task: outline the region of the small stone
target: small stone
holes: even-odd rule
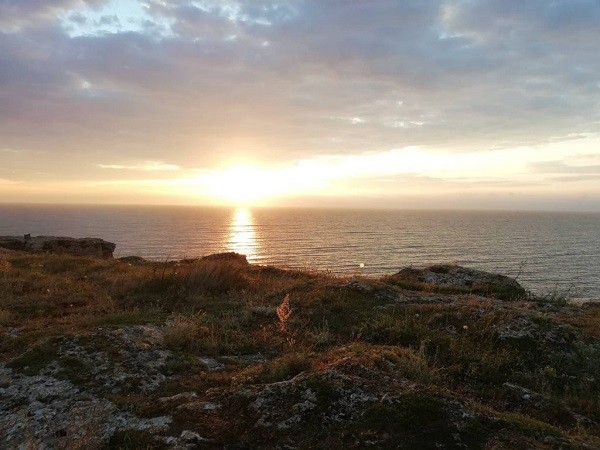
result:
[[[197,398],[197,396],[196,392],[186,392],[178,394],[168,397],[162,397],[157,400],[162,403],[177,401],[182,400],[192,401],[190,400]]]
[[[276,310],[272,307],[268,306],[253,306],[255,307],[250,308],[251,312],[257,315],[266,316],[274,315]]]
[[[209,371],[216,371],[223,370],[226,366],[222,363],[213,358],[207,357],[199,357],[198,359],[204,364]]]
[[[156,417],[148,419],[142,419],[138,425],[138,429],[143,430],[149,429],[153,431],[164,431],[168,429],[172,421],[171,417],[165,416],[159,416],[161,417]]]
[[[189,402],[178,406],[177,409],[180,410],[184,409],[187,410],[213,411],[222,408],[221,404],[210,402]]]
[[[194,444],[198,444],[202,442],[210,442],[211,440],[204,438],[197,433],[190,430],[183,430],[180,436],[180,439],[187,443]]]

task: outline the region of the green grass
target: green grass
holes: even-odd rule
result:
[[[237,378],[247,383],[270,383],[287,380],[303,372],[309,371],[314,368],[313,360],[309,354],[301,353],[292,353],[272,360],[260,365],[243,370]]]
[[[499,416],[508,426],[527,435],[539,437],[540,436],[558,436],[562,433],[558,428],[542,421],[520,414],[507,412],[508,413],[500,413]]]
[[[109,450],[160,450],[169,448],[166,444],[156,439],[150,432],[142,430],[129,430],[125,431],[119,431],[112,435],[108,443],[107,448]]]
[[[389,434],[389,438],[385,441],[385,446],[392,448],[451,448],[455,446],[454,430],[450,427],[448,415],[444,402],[426,393],[412,393],[403,395],[389,403],[377,403],[369,407],[364,413],[362,425],[370,429],[384,430]]]
[[[51,339],[41,344],[34,346],[18,357],[14,359],[7,364],[8,367],[30,376],[36,375],[50,363],[58,358],[58,344],[55,340]]]
[[[163,311],[155,311],[140,312],[138,309],[133,311],[122,311],[104,315],[99,317],[94,317],[90,319],[90,325],[102,327],[119,327],[127,325],[141,325],[152,324],[157,325],[164,324],[167,316]]]

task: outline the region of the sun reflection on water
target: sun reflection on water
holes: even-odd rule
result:
[[[228,250],[246,255],[248,260],[251,261],[256,257],[256,235],[253,217],[250,210],[246,208],[239,208],[234,211],[230,224],[229,229]]]

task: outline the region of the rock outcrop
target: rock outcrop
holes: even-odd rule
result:
[[[433,266],[378,278],[358,277],[348,278],[247,264],[244,257],[233,253],[177,262],[145,262],[139,258],[107,260],[27,253],[0,249],[0,449],[132,448],[207,449],[399,448],[420,449],[600,449],[600,336],[598,332],[599,305],[576,306],[529,295],[522,301],[499,301],[497,292],[521,287],[509,278],[454,266]],[[286,298],[292,311],[283,330],[276,309]]]
[[[409,267],[401,269],[393,278],[397,282],[412,284],[425,284],[437,288],[461,291],[462,290],[480,294],[493,294],[500,298],[516,298],[523,297],[526,293],[525,289],[514,279],[506,276],[450,264],[439,264],[418,268]]]
[[[208,255],[201,258],[202,261],[212,261],[220,263],[226,263],[243,265],[247,265],[249,264],[245,255],[240,254],[235,252],[227,252],[223,253],[220,253]]]
[[[148,395],[157,389],[167,378],[162,372],[164,367],[174,359],[171,353],[161,347],[162,335],[157,327],[145,326],[131,326],[116,330],[100,329],[88,336],[65,336],[44,341],[40,350],[32,349],[25,357],[35,354],[31,361],[19,359],[7,365],[0,362],[0,441],[5,445],[0,448],[71,448],[76,441],[83,448],[103,448],[113,434],[128,430],[135,430],[158,434],[168,429],[172,419],[164,416],[141,418],[128,411],[119,410],[118,406],[106,398],[107,394],[119,395],[140,391]]]
[[[101,258],[113,258],[113,253],[117,245],[98,238],[79,238],[44,236],[34,236],[26,235],[22,237],[16,236],[0,236],[0,248],[4,248],[35,253],[42,253],[65,254],[87,256],[91,256]]]

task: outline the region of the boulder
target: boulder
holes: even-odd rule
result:
[[[39,236],[33,237],[28,234],[22,237],[14,236],[6,236],[0,237],[0,248],[4,248],[35,253],[42,253],[65,254],[87,256],[91,256],[101,258],[113,258],[113,254],[116,244],[97,238],[79,238],[44,236]]]
[[[515,279],[502,275],[450,264],[438,264],[419,268],[408,267],[401,270],[392,277],[396,282],[419,285],[427,285],[448,290],[465,291],[481,294],[493,295],[499,298],[523,298],[527,292]]]
[[[141,265],[145,263],[146,261],[145,259],[139,256],[127,256],[118,258],[120,260],[119,261],[130,264],[137,265]]]
[[[209,261],[225,263],[244,265],[248,265],[249,264],[245,255],[234,252],[227,252],[223,253],[212,254],[201,258],[201,261]]]

